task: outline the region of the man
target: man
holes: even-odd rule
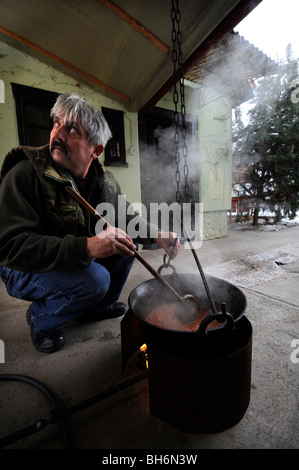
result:
[[[67,322],[90,312],[96,315],[98,319],[118,317],[126,312],[125,304],[117,302],[133,263],[135,243],[123,228],[117,227],[118,204],[124,197],[112,173],[103,169],[98,159],[111,135],[110,129],[102,114],[92,105],[76,94],[64,95],[59,96],[51,112],[53,123],[49,145],[37,148],[29,147],[17,147],[8,154],[3,163],[0,178],[0,199],[1,217],[0,240],[0,273],[9,295],[32,302],[26,314],[27,321],[30,326],[33,345],[40,351],[50,353],[57,351],[65,345],[66,341],[61,326]],[[65,189],[70,184],[94,207],[103,202],[112,204],[116,214],[116,223],[107,227],[96,236],[95,228],[96,222]],[[175,233],[161,233],[156,226],[154,240],[169,253],[175,239]],[[146,224],[147,234],[151,228],[140,216],[139,224]],[[127,215],[127,223],[134,218],[136,214]],[[178,241],[174,253],[174,257],[180,247]]]

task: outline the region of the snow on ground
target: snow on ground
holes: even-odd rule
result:
[[[284,217],[279,223],[275,224],[273,222],[274,216],[273,214],[264,212],[260,216],[257,227],[252,225],[252,220],[248,220],[240,222],[233,222],[230,224],[230,228],[236,230],[243,230],[270,231],[276,231],[295,226],[299,225],[299,211],[295,218],[291,220]],[[270,220],[266,220],[263,216],[268,218]]]

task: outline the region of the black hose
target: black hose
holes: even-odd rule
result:
[[[45,419],[40,420],[33,424],[1,439],[0,440],[0,448],[6,447],[19,440],[43,429],[49,424],[52,424],[58,421],[61,422],[61,429],[65,443],[65,448],[70,449],[72,448],[65,420],[69,416],[121,391],[148,377],[148,373],[147,370],[140,372],[140,374],[114,386],[109,389],[98,394],[82,402],[67,409],[62,409],[57,401],[55,396],[51,390],[46,385],[39,381],[28,376],[11,374],[0,374],[0,381],[20,381],[28,383],[39,389],[51,403],[52,407],[51,411],[53,415],[49,420]]]
[[[17,381],[26,383],[36,388],[44,395],[51,405],[51,413],[54,417],[61,412],[61,406],[51,389],[43,383],[31,377],[25,375],[11,374],[0,374],[0,381]],[[0,448],[6,447],[11,444],[17,441],[43,429],[52,421],[43,419],[38,421],[34,424],[20,430],[7,436],[0,440]],[[63,442],[63,447],[67,449],[72,448],[69,434],[66,422],[62,419],[59,423]]]
[[[0,381],[19,381],[27,383],[33,386],[43,393],[53,408],[59,408],[59,405],[56,398],[51,390],[43,383],[39,381],[38,380],[28,376],[15,374],[0,374]]]

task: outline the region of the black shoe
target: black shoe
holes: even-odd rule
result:
[[[122,302],[115,302],[114,304],[110,305],[110,307],[106,310],[100,313],[92,311],[85,313],[79,317],[75,319],[79,321],[80,322],[94,322],[103,320],[107,320],[110,318],[115,318],[120,317],[125,314],[127,310],[127,305]]]
[[[31,317],[31,307],[29,307],[26,313],[27,322],[30,326],[32,342],[35,348],[39,351],[47,353],[52,353],[57,351],[63,348],[66,343],[66,339],[63,334],[61,329],[57,329],[50,333],[46,335],[41,334],[36,331]]]
[[[104,311],[99,314],[100,319],[105,319],[116,318],[122,316],[126,313],[127,309],[127,307],[125,303],[119,302],[115,302],[115,303],[111,305],[108,309]]]
[[[95,322],[107,319],[116,318],[125,314],[127,310],[127,307],[125,303],[119,302],[115,302],[115,303],[111,305],[108,309],[99,313],[98,312],[90,311],[76,318],[77,321],[82,322]]]

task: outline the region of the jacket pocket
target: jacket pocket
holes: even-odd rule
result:
[[[77,236],[85,236],[85,228],[84,217],[81,211],[79,212],[78,206],[76,204],[68,203],[62,203],[57,206],[49,206],[47,210],[47,223],[48,229],[51,234],[61,237],[65,236],[69,234]]]

